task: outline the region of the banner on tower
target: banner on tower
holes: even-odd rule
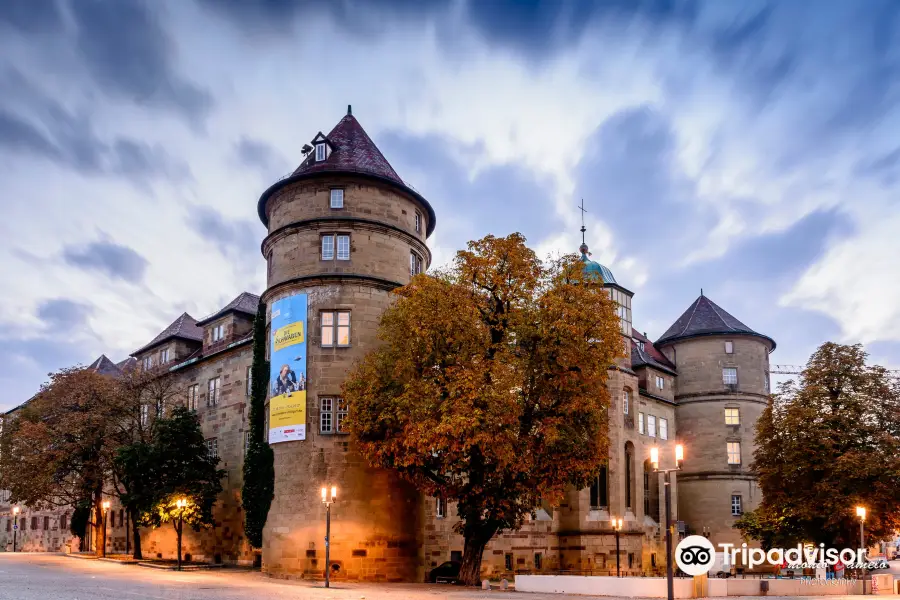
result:
[[[307,294],[296,294],[273,302],[271,314],[270,371],[269,444],[289,441],[306,440],[306,399],[307,395],[306,360],[306,345],[308,301]]]

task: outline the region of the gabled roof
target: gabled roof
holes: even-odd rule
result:
[[[657,349],[647,337],[632,328],[632,345],[631,364],[633,369],[638,367],[649,366],[665,371],[673,375],[677,374],[675,366]],[[641,347],[638,342],[643,342],[643,350]]]
[[[350,174],[376,179],[400,189],[413,197],[421,204],[428,214],[426,237],[434,231],[436,219],[433,209],[425,199],[402,180],[353,115],[348,105],[348,112],[329,133],[326,138],[332,150],[324,161],[316,161],[315,151],[310,152],[293,173],[269,187],[262,195],[258,203],[258,214],[264,225],[268,226],[268,217],[266,213],[266,201],[276,191],[293,182],[322,175],[341,173]]]
[[[122,361],[116,364],[115,366],[123,372],[128,372],[135,368],[137,364],[137,359],[131,356]]]
[[[95,360],[88,368],[102,375],[112,376],[117,377],[123,374],[122,373],[121,369],[104,354],[103,354]]]
[[[260,300],[260,296],[247,292],[243,292],[224,307],[218,311],[196,322],[197,327],[201,327],[231,312],[235,312],[249,315],[252,319],[256,316]]]
[[[746,335],[758,337],[770,343],[770,353],[775,347],[775,342],[767,336],[756,332],[741,322],[701,293],[701,294],[691,305],[654,344],[658,346],[689,338],[712,335]]]
[[[203,333],[201,328],[197,327],[195,319],[187,313],[184,313],[159,334],[149,343],[132,353],[131,356],[135,356],[171,339],[181,339],[202,342],[203,338]]]

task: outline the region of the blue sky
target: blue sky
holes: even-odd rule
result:
[[[900,168],[898,89],[900,6],[895,2],[677,2],[673,0],[420,1],[160,0],[7,0],[0,3],[0,204],[0,408],[16,405],[34,393],[50,370],[91,361],[102,352],[119,361],[186,310],[200,319],[243,291],[263,291],[266,271],[258,246],[265,233],[254,212],[260,192],[300,162],[302,145],[340,120],[348,104],[397,171],[432,202],[439,219],[430,243],[438,264],[475,236],[521,231],[542,254],[574,251],[580,242],[578,202],[585,199],[590,250],[634,293],[634,325],[655,339],[703,291],[719,304],[780,344],[772,362],[801,364],[823,340],[865,343],[875,361],[900,368],[900,280],[895,258],[900,252],[900,212],[896,191]]]

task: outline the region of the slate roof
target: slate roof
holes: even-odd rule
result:
[[[122,375],[122,370],[104,354],[103,354],[95,360],[88,368],[102,375],[112,376],[116,377]]]
[[[316,171],[350,171],[370,173],[392,180],[401,185],[405,184],[353,115],[348,113],[338,123],[326,137],[332,148],[330,155],[323,161],[315,161],[315,151],[310,153],[294,172],[293,175]]]
[[[203,338],[203,333],[201,328],[197,327],[195,319],[185,312],[159,334],[149,343],[132,353],[131,356],[135,356],[160,344],[171,339],[184,339],[194,341],[202,342]]]
[[[647,337],[633,329],[632,332],[632,345],[631,364],[633,369],[644,366],[650,366],[664,371],[677,376],[676,368],[653,344]],[[643,351],[637,342],[643,342]]]
[[[260,296],[247,292],[243,292],[224,307],[211,315],[197,321],[196,326],[201,327],[231,312],[236,312],[248,315],[252,318],[256,316],[260,300]]]
[[[123,372],[127,372],[135,368],[137,364],[137,359],[130,356],[117,364],[116,362],[116,367]]]
[[[269,187],[261,196],[258,203],[258,214],[263,224],[268,226],[268,216],[266,212],[266,202],[273,193],[289,183],[322,174],[335,173],[357,174],[377,179],[398,187],[421,203],[428,215],[426,237],[432,235],[436,222],[436,215],[427,200],[403,181],[352,114],[348,105],[348,111],[326,137],[332,151],[324,161],[315,161],[315,150],[309,153],[293,173]]]
[[[689,338],[711,335],[747,335],[759,337],[769,342],[771,346],[770,351],[774,349],[776,344],[772,339],[751,329],[701,293],[701,294],[691,305],[654,344],[658,346]]]

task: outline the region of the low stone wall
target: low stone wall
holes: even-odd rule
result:
[[[666,578],[652,577],[621,577],[554,575],[515,575],[515,587],[517,591],[532,592],[644,598],[667,598]],[[674,580],[674,590],[675,598],[693,598],[693,579],[679,578]]]
[[[516,591],[639,598],[667,598],[666,579],[653,577],[615,577],[560,575],[516,575],[515,580]],[[831,580],[819,583],[798,579],[726,579],[710,578],[708,582],[707,597],[747,596],[840,596],[859,595],[863,593],[861,580]],[[675,578],[674,583],[675,598],[694,598],[694,580],[685,578]],[[893,593],[885,583],[877,593]],[[763,581],[768,584],[768,592],[763,594],[761,590]]]

